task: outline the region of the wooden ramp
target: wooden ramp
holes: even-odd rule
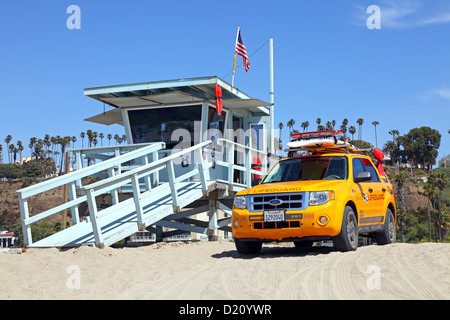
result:
[[[102,236],[102,241],[99,246],[109,246],[116,242],[137,232],[140,231],[134,199],[130,198],[117,205],[107,208],[98,212],[97,222]],[[164,218],[174,213],[174,208],[171,193],[171,189],[169,183],[165,183],[155,188],[150,192],[143,192],[140,200],[143,207],[143,223],[147,226],[151,225]],[[92,225],[88,219],[84,221],[28,246],[31,247],[69,247],[85,245],[89,245],[93,246],[97,245]],[[184,207],[203,197],[203,190],[200,182],[180,182],[178,185],[178,203],[180,207]],[[208,186],[213,185],[211,181]]]

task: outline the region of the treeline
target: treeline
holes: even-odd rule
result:
[[[433,129],[429,127],[423,126],[423,127],[411,129],[407,134],[401,136],[398,130],[392,130],[388,132],[392,137],[392,139],[386,142],[383,147],[384,152],[390,155],[391,159],[397,166],[399,168],[401,164],[409,164],[412,173],[412,168],[421,166],[429,172],[431,171],[431,166],[435,165],[441,141],[441,135],[438,130]]]
[[[397,220],[398,237],[399,241],[413,242],[426,241],[430,241],[441,242],[448,241],[448,232],[450,228],[450,199],[449,195],[450,191],[450,168],[437,168],[432,173],[422,177],[426,182],[420,184],[423,185],[423,195],[427,197],[427,208],[406,209],[406,204],[404,186],[417,180],[410,175],[409,170],[401,170],[397,173],[392,173],[392,170],[386,170],[391,183],[397,186],[396,198]]]
[[[411,170],[420,166],[430,172],[432,166],[435,165],[441,141],[441,135],[438,130],[423,125],[423,127],[411,129],[408,133],[401,135],[397,129],[393,129],[388,132],[393,138],[385,142],[381,148],[391,159],[398,167],[408,164]],[[321,118],[317,118],[315,122],[317,126],[313,128],[309,121],[301,122],[302,132],[315,131],[341,130],[343,133],[341,140],[351,139],[349,142],[359,148],[370,148],[374,145],[363,140],[363,131],[364,119],[359,117],[356,121],[356,126],[350,124],[348,119],[345,117],[340,125],[334,120],[323,122]],[[289,129],[289,134],[297,133],[300,131],[295,128],[296,120],[292,119],[285,124]],[[377,128],[379,121],[372,121],[375,137],[375,146],[378,147]],[[279,122],[280,138],[281,132],[285,125]],[[282,150],[281,138],[279,142],[280,150]],[[359,133],[358,134],[355,140],[355,133]]]
[[[65,168],[66,152],[70,147],[75,148],[76,136],[51,136],[47,134],[42,139],[31,137],[28,146],[30,156],[24,162],[22,156],[25,149],[23,142],[19,140],[14,144],[12,135],[7,135],[4,141],[6,144],[6,150],[0,142],[0,179],[15,179],[23,177],[29,177],[33,178],[38,177],[45,178],[57,174],[62,174]],[[116,145],[126,142],[126,136],[99,133],[91,130],[80,133],[81,143],[81,148],[84,148],[84,140],[87,139],[87,147],[103,146],[103,139],[108,140],[108,146],[113,138]],[[38,164],[41,168],[39,171]],[[27,165],[28,162],[33,163]]]
[[[347,133],[351,135],[351,140],[355,140],[353,135],[358,132],[357,140],[363,140],[362,135],[362,129],[364,122],[364,118],[357,118],[356,122],[358,129],[353,125],[349,125],[349,120],[345,117],[342,122],[339,126],[336,120],[334,120],[323,122],[321,118],[316,118],[315,123],[318,125],[314,128],[309,129],[311,125],[309,121],[304,121],[300,125],[304,132],[311,131],[318,131],[341,130],[343,133],[343,139],[346,139],[348,137]],[[300,131],[295,128],[296,122],[293,118],[286,123],[286,125],[289,129],[290,134],[297,133]],[[380,124],[378,121],[374,121],[371,123],[374,127],[376,141],[377,137],[376,127]],[[278,127],[281,131],[284,127],[284,123],[279,123]],[[376,143],[377,146],[377,140]]]

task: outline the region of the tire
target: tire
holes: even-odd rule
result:
[[[356,217],[354,212],[352,208],[348,206],[345,206],[342,222],[341,230],[339,234],[333,238],[333,244],[336,249],[343,252],[350,251],[356,251],[358,244],[358,226]]]
[[[383,230],[380,232],[375,233],[375,238],[376,240],[378,245],[384,245],[397,242],[396,241],[396,236],[395,219],[393,214],[391,210],[388,207],[386,214]]]
[[[259,254],[261,250],[262,246],[262,242],[260,241],[242,241],[238,239],[235,238],[234,240],[237,251],[241,254]]]

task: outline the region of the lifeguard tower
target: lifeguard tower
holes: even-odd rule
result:
[[[75,161],[74,172],[29,187],[18,191],[23,227],[24,239],[26,247],[65,247],[87,245],[101,247],[108,246],[137,232],[147,230],[155,234],[160,239],[188,232],[207,236],[210,240],[218,238],[219,232],[229,232],[232,200],[235,193],[251,186],[253,180],[266,171],[272,161],[276,160],[273,131],[273,114],[271,104],[251,97],[216,76],[208,77],[118,85],[85,89],[83,94],[113,108],[85,120],[106,125],[118,124],[123,125],[128,144],[110,147],[71,149]],[[32,242],[31,224],[66,210],[71,210],[72,226],[37,242]],[[30,217],[28,210],[28,198],[61,186],[67,189],[68,199],[65,203]],[[78,208],[86,202],[89,209],[89,216],[81,220]],[[96,159],[95,164],[86,167],[86,158]],[[222,110],[217,110],[215,101],[222,98]],[[197,220],[195,216],[204,213],[207,221]],[[217,97],[215,89],[218,84],[223,96]]]

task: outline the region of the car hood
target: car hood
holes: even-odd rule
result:
[[[319,181],[315,180],[313,181],[303,181],[281,182],[277,183],[261,184],[249,189],[244,190],[239,192],[237,195],[248,195],[261,194],[284,193],[302,192],[313,191],[320,191],[333,190],[339,185],[347,182],[344,180],[323,180]]]

